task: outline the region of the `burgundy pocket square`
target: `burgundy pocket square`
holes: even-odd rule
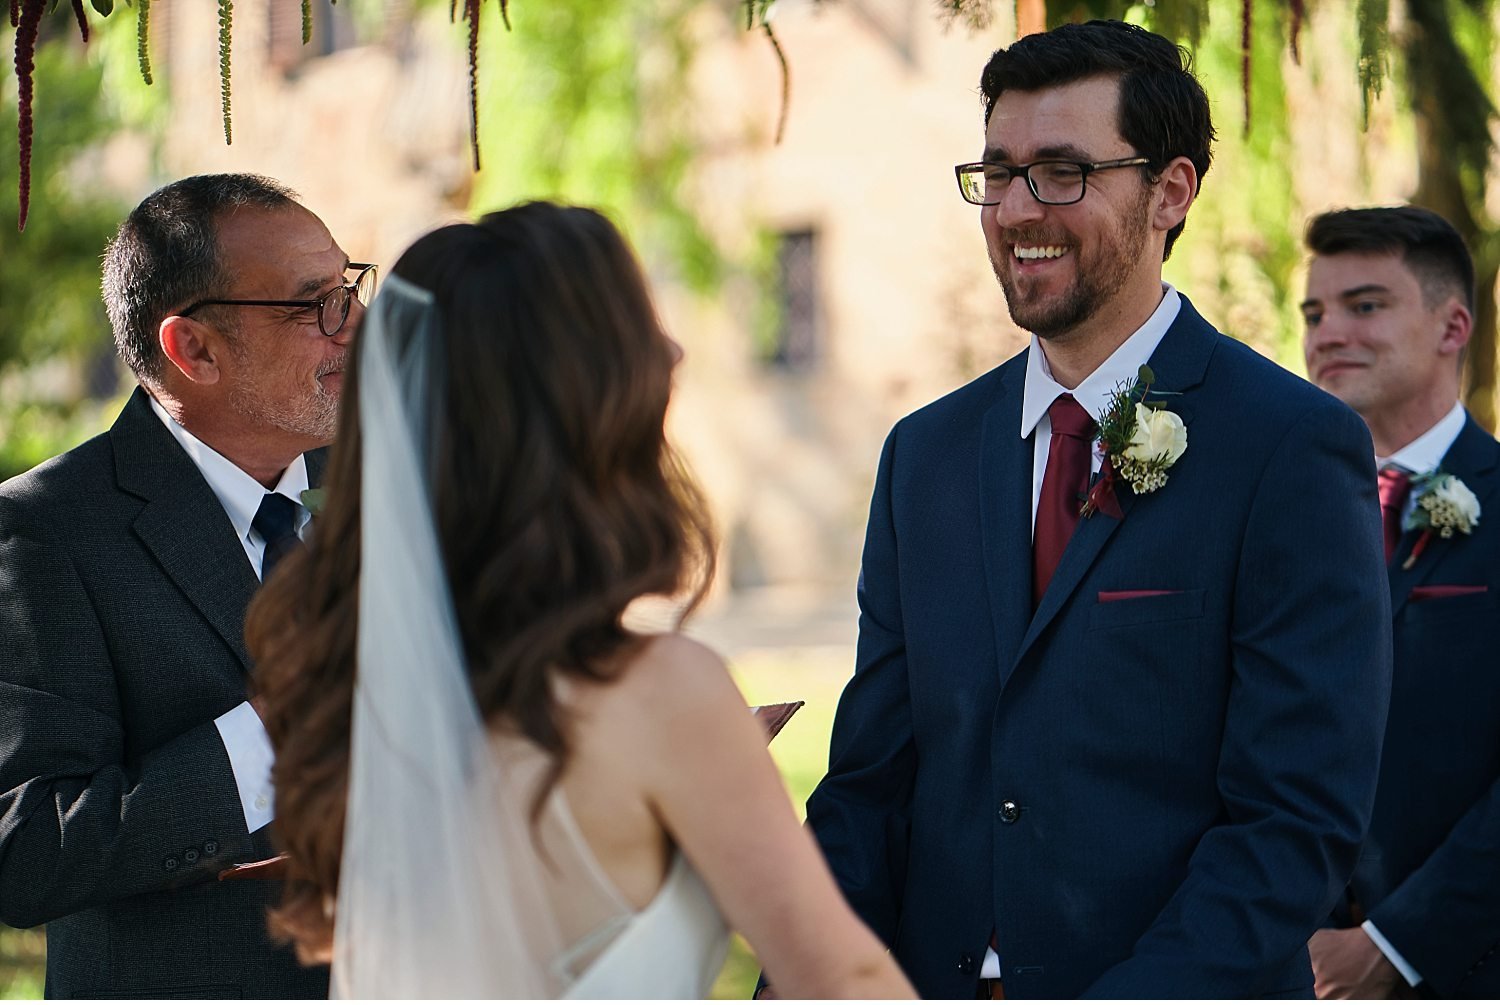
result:
[[[1144,589],[1138,590],[1102,591],[1098,592],[1098,603],[1107,603],[1152,597],[1166,596],[1180,594],[1182,590]]]
[[[1409,600],[1414,603],[1428,600],[1481,594],[1488,593],[1488,585],[1426,585],[1413,587],[1409,595]]]

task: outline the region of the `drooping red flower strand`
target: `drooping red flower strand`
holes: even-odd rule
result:
[[[19,149],[18,230],[24,231],[29,211],[33,125],[32,116],[34,60],[40,21],[46,0],[21,0],[17,19],[14,63],[18,81],[18,145]]]
[[[89,40],[89,29],[86,17],[83,0],[72,0],[72,7],[79,29],[82,41],[86,44]]]

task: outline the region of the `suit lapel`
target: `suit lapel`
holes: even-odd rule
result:
[[[151,409],[145,392],[137,388],[110,432],[116,463],[116,479],[120,489],[146,501],[133,526],[136,534],[188,600],[200,612],[248,670],[250,662],[243,640],[244,614],[259,583],[224,509],[204,478]]]
[[[1467,417],[1463,428],[1441,463],[1442,470],[1461,479],[1482,502],[1494,496],[1500,474],[1497,462],[1500,445],[1471,418]],[[1402,567],[1420,537],[1419,531],[1404,532],[1388,566],[1393,617],[1399,616],[1413,588],[1426,582],[1452,549],[1463,547],[1465,535],[1458,534],[1446,539],[1434,534],[1427,544],[1422,554],[1408,570]],[[1481,521],[1487,515],[1481,512]],[[1491,518],[1500,519],[1499,513]]]
[[[980,493],[982,550],[1002,687],[1031,615],[1031,478],[1034,437],[1023,439],[1019,435],[1024,387],[1025,352],[1010,363],[1001,381],[1002,397],[984,416],[980,456]]]
[[[1192,390],[1202,383],[1217,336],[1217,332],[1198,315],[1186,297],[1182,297],[1180,312],[1148,361],[1156,377],[1155,390],[1180,394],[1163,399],[1165,406],[1189,421],[1192,408]],[[1059,612],[1124,522],[1101,512],[1080,521],[1062,556],[1052,579],[1026,631],[1013,662],[1002,676],[1002,685],[1013,669]],[[1126,520],[1138,501],[1127,485],[1117,484],[1117,495]],[[1189,434],[1189,454],[1192,448],[1191,428]],[[1029,547],[1025,567],[1030,568]],[[1188,461],[1186,453],[1179,464]],[[1170,491],[1170,482],[1162,491]]]

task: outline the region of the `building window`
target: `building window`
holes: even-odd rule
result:
[[[796,372],[810,369],[820,355],[821,323],[818,290],[818,261],[816,232],[811,230],[784,232],[779,236],[777,250],[777,296],[778,320],[767,362],[779,369]]]

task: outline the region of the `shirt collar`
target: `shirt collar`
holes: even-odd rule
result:
[[[1096,369],[1070,391],[1053,378],[1039,339],[1033,333],[1027,360],[1021,417],[1020,437],[1024,439],[1030,435],[1055,399],[1067,392],[1098,422],[1110,396],[1123,381],[1135,382],[1141,365],[1147,363],[1180,311],[1181,297],[1170,284],[1163,283],[1163,299],[1150,317]]]
[[[1447,414],[1426,432],[1388,457],[1377,457],[1377,469],[1389,465],[1395,465],[1413,474],[1422,474],[1435,470],[1454,443],[1465,425],[1466,413],[1461,403],[1456,402]]]
[[[197,467],[222,505],[240,539],[248,539],[253,520],[267,491],[260,483],[232,462],[201,441],[172,417],[154,397],[149,397],[151,408]],[[305,458],[299,454],[283,473],[273,491],[299,504],[298,530],[310,516],[301,506],[300,494],[309,487]]]

